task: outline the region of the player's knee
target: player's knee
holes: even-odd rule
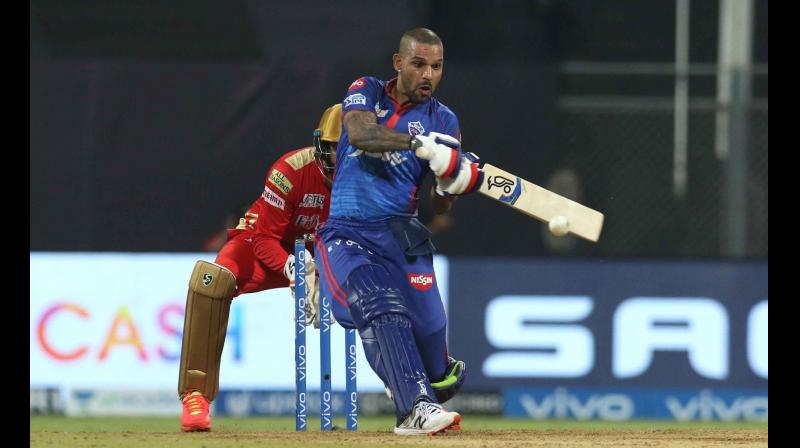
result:
[[[222,299],[226,300],[231,299],[236,288],[236,278],[230,270],[221,264],[211,263],[200,259],[195,265],[190,279],[189,288],[193,292],[214,299]]]
[[[228,270],[234,277],[238,281],[241,275],[241,270],[239,264],[239,262],[236,257],[229,254],[219,253],[214,261],[214,264],[221,266]]]
[[[356,326],[360,329],[364,328],[381,316],[386,315],[397,315],[404,316],[407,322],[410,313],[405,304],[404,299],[399,289],[393,286],[394,281],[386,269],[378,265],[363,265],[352,271],[344,285],[348,296],[350,314]]]

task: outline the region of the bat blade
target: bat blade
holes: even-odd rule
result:
[[[547,223],[556,216],[563,215],[569,220],[569,232],[588,241],[597,242],[602,229],[604,218],[603,214],[586,206],[550,191],[528,181],[489,164],[485,164],[482,168],[485,174],[484,179],[479,191],[483,194],[540,221]]]

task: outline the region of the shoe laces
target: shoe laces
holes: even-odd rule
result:
[[[202,414],[207,404],[205,397],[199,392],[195,391],[192,392],[183,400],[184,410],[191,415],[197,415]]]
[[[421,401],[418,406],[421,415],[426,416],[440,413],[444,412],[442,406],[438,404],[425,401]]]

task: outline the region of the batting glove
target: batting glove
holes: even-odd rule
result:
[[[414,137],[411,142],[411,147],[419,157],[429,160],[429,165],[431,170],[435,176],[440,177],[449,178],[455,176],[459,171],[461,167],[461,153],[460,144],[457,139],[449,135],[432,132],[427,136],[419,135]]]
[[[455,177],[451,179],[436,177],[436,193],[442,196],[467,194],[477,190],[483,181],[484,176],[484,172],[478,167],[480,160],[478,156],[471,152],[465,154],[462,158],[459,171]]]

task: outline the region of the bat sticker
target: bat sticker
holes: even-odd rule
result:
[[[516,184],[512,193],[500,196],[499,201],[504,202],[510,205],[512,205],[518,200],[521,195],[522,191],[522,182],[518,176],[516,179]],[[511,188],[509,186],[508,189],[504,188],[504,191],[508,192]],[[494,177],[500,177],[499,175]]]
[[[496,175],[494,176],[489,176],[487,181],[488,185],[488,190],[491,190],[492,187],[502,188],[506,195],[510,194],[512,190],[511,186],[515,184],[513,181],[502,176]],[[519,178],[516,179],[519,181]]]

